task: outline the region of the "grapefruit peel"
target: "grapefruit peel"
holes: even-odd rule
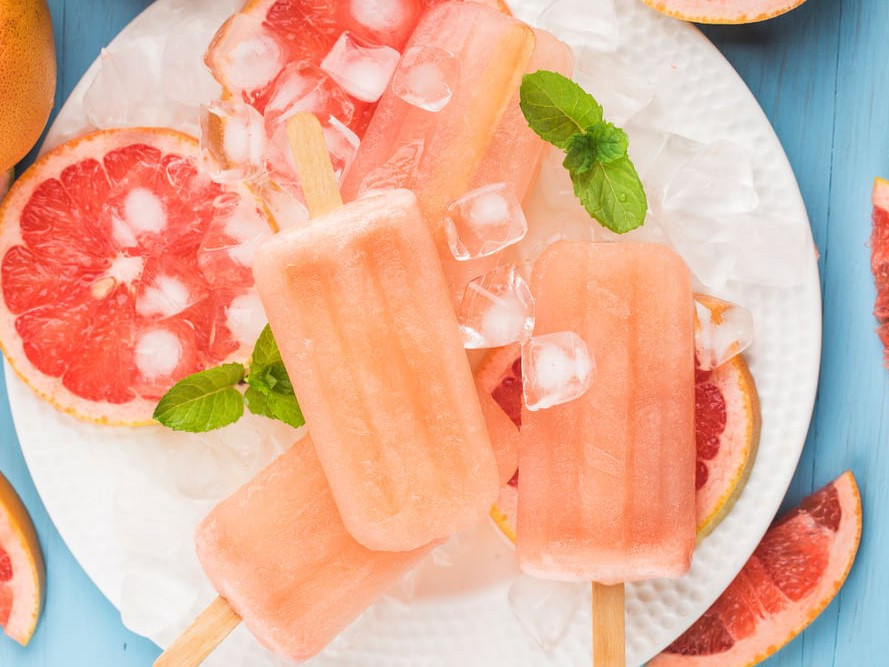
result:
[[[871,248],[871,268],[874,276],[877,295],[874,310],[874,315],[879,324],[877,332],[885,350],[884,357],[884,363],[889,367],[889,181],[879,178],[875,178],[872,198],[873,208],[873,228],[870,242]]]
[[[26,509],[8,480],[0,473],[0,624],[8,636],[23,646],[28,644],[38,623],[42,607],[45,578],[44,562],[34,526]]]
[[[21,314],[10,309],[9,300],[28,299],[35,289],[48,289],[55,300],[43,298],[47,305],[62,309],[61,299],[69,297],[71,290],[52,281],[59,280],[83,279],[85,272],[64,254],[66,246],[77,242],[76,235],[94,234],[91,240],[114,247],[107,231],[98,231],[96,203],[90,199],[91,192],[73,192],[87,209],[78,224],[87,224],[83,229],[67,229],[67,235],[51,244],[47,257],[61,268],[57,274],[47,271],[35,278],[38,288],[15,284],[6,268],[9,252],[27,246],[21,224],[22,215],[37,190],[50,181],[58,182],[69,166],[82,176],[89,166],[100,171],[107,163],[97,164],[116,152],[144,148],[161,156],[168,180],[179,170],[184,182],[165,185],[169,192],[185,193],[187,178],[193,187],[209,194],[198,201],[175,200],[179,206],[234,206],[229,219],[243,222],[243,227],[260,236],[273,231],[274,224],[264,207],[249,189],[240,185],[220,186],[198,172],[200,157],[198,143],[193,137],[166,128],[129,128],[94,132],[57,147],[36,161],[15,183],[0,207],[0,255],[3,261],[2,287],[3,298],[0,302],[0,347],[13,370],[36,394],[60,410],[77,418],[101,424],[137,426],[152,424],[151,414],[159,397],[177,378],[172,376],[165,388],[151,387],[151,395],[135,394],[131,400],[122,401],[86,398],[67,386],[62,378],[45,373],[33,362],[46,363],[38,356],[28,357],[17,320]],[[225,274],[216,274],[213,265],[198,269],[212,294],[220,293],[213,314],[209,298],[204,301],[209,330],[195,328],[190,322],[174,322],[179,315],[163,320],[165,326],[182,328],[180,346],[189,347],[189,339],[203,342],[210,348],[198,351],[208,363],[245,360],[249,355],[250,345],[219,324],[220,308],[232,306],[237,295],[253,296],[252,279],[247,259],[241,268],[229,256]],[[122,261],[120,281],[96,280],[91,286],[93,298],[100,301],[110,296],[106,289],[139,284],[141,270],[156,261],[162,268],[168,253],[162,250],[137,265],[132,261]],[[86,369],[93,362],[107,364],[107,370],[114,370],[114,359],[103,358],[106,346],[86,338],[87,351],[69,355],[70,363]],[[181,226],[182,239],[192,233],[205,235],[200,244],[225,243],[225,232],[211,229],[212,221]],[[120,193],[140,189],[139,174],[126,173],[111,185]],[[81,317],[83,330],[96,326],[96,313],[103,313],[104,305]],[[180,349],[182,363],[192,362],[196,371],[206,363],[195,362],[194,350]],[[45,321],[36,329],[41,336],[55,333]],[[57,330],[62,337],[77,322],[68,322]],[[213,256],[214,248],[210,248],[206,256]],[[32,275],[23,270],[16,275]],[[87,359],[88,353],[96,355],[92,360]],[[132,382],[125,390],[133,391]],[[58,235],[54,226],[51,236]]]
[[[649,667],[729,667],[752,666],[771,656],[805,629],[829,604],[841,588],[853,565],[860,541],[862,525],[861,499],[854,476],[848,471],[805,500],[800,506],[775,522],[733,582],[695,624],[662,653],[649,663]]]
[[[806,0],[642,0],[650,7],[670,17],[697,23],[714,24],[746,24],[764,21],[784,14],[802,5]]]

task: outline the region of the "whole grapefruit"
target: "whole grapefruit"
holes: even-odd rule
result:
[[[38,140],[49,117],[53,104],[56,82],[56,67],[55,48],[50,13],[45,0],[0,0],[0,171],[7,171],[23,158]]]

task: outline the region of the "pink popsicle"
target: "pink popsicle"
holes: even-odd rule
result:
[[[674,252],[664,247],[646,244],[599,244],[583,242],[558,242],[545,251],[533,267],[532,288],[537,304],[536,335],[568,330],[581,336],[594,356],[597,370],[590,390],[579,399],[541,411],[522,411],[517,546],[520,566],[529,573],[551,578],[580,579],[609,584],[659,577],[677,577],[687,572],[695,542],[694,330],[693,298],[688,268]]]

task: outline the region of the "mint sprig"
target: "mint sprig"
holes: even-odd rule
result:
[[[161,398],[152,416],[161,424],[174,430],[193,432],[204,432],[220,428],[235,422],[243,416],[245,401],[249,412],[282,421],[294,427],[301,427],[305,422],[271,329],[266,325],[255,344],[248,370],[240,363],[228,363],[198,372],[180,380]],[[246,385],[245,392],[239,390]]]
[[[566,152],[563,166],[569,171],[575,194],[590,215],[605,227],[617,233],[625,233],[644,224],[648,204],[642,183],[628,154],[629,139],[624,131],[604,119],[601,105],[575,82],[556,72],[541,70],[524,76],[520,91],[521,109],[531,129],[545,140]]]

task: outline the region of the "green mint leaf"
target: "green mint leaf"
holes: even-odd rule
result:
[[[567,153],[562,165],[567,169],[572,172],[580,174],[587,172],[595,166],[596,162],[597,146],[595,139],[591,134],[575,134],[569,141],[567,148]]]
[[[608,163],[599,162],[591,169],[582,173],[572,171],[571,178],[575,193],[589,214],[610,230],[620,234],[625,233],[643,225],[648,206],[644,190],[638,175],[630,159],[626,156]]]
[[[276,418],[269,405],[266,394],[261,390],[254,386],[249,386],[245,392],[244,397],[247,403],[247,407],[251,413],[270,418]]]
[[[595,141],[595,159],[600,162],[605,163],[613,162],[627,155],[629,140],[627,134],[621,129],[610,123],[602,122],[595,127],[591,132]]]
[[[264,368],[282,360],[276,341],[268,323],[263,329],[255,344],[250,364],[251,370],[254,368]]]
[[[602,120],[602,108],[593,97],[584,91],[578,84],[558,73],[544,70],[524,75],[520,89],[520,107],[531,129],[545,140],[565,150],[574,134],[583,134]]]
[[[266,395],[267,404],[270,411],[274,417],[296,428],[298,428],[305,424],[305,420],[302,413],[296,398],[294,394],[282,394],[273,392]]]
[[[244,401],[242,394],[234,387],[244,379],[245,369],[240,363],[229,363],[192,374],[176,383],[161,399],[155,409],[153,417],[163,425],[174,430],[194,432],[204,432],[220,428],[236,421],[243,415]]]

